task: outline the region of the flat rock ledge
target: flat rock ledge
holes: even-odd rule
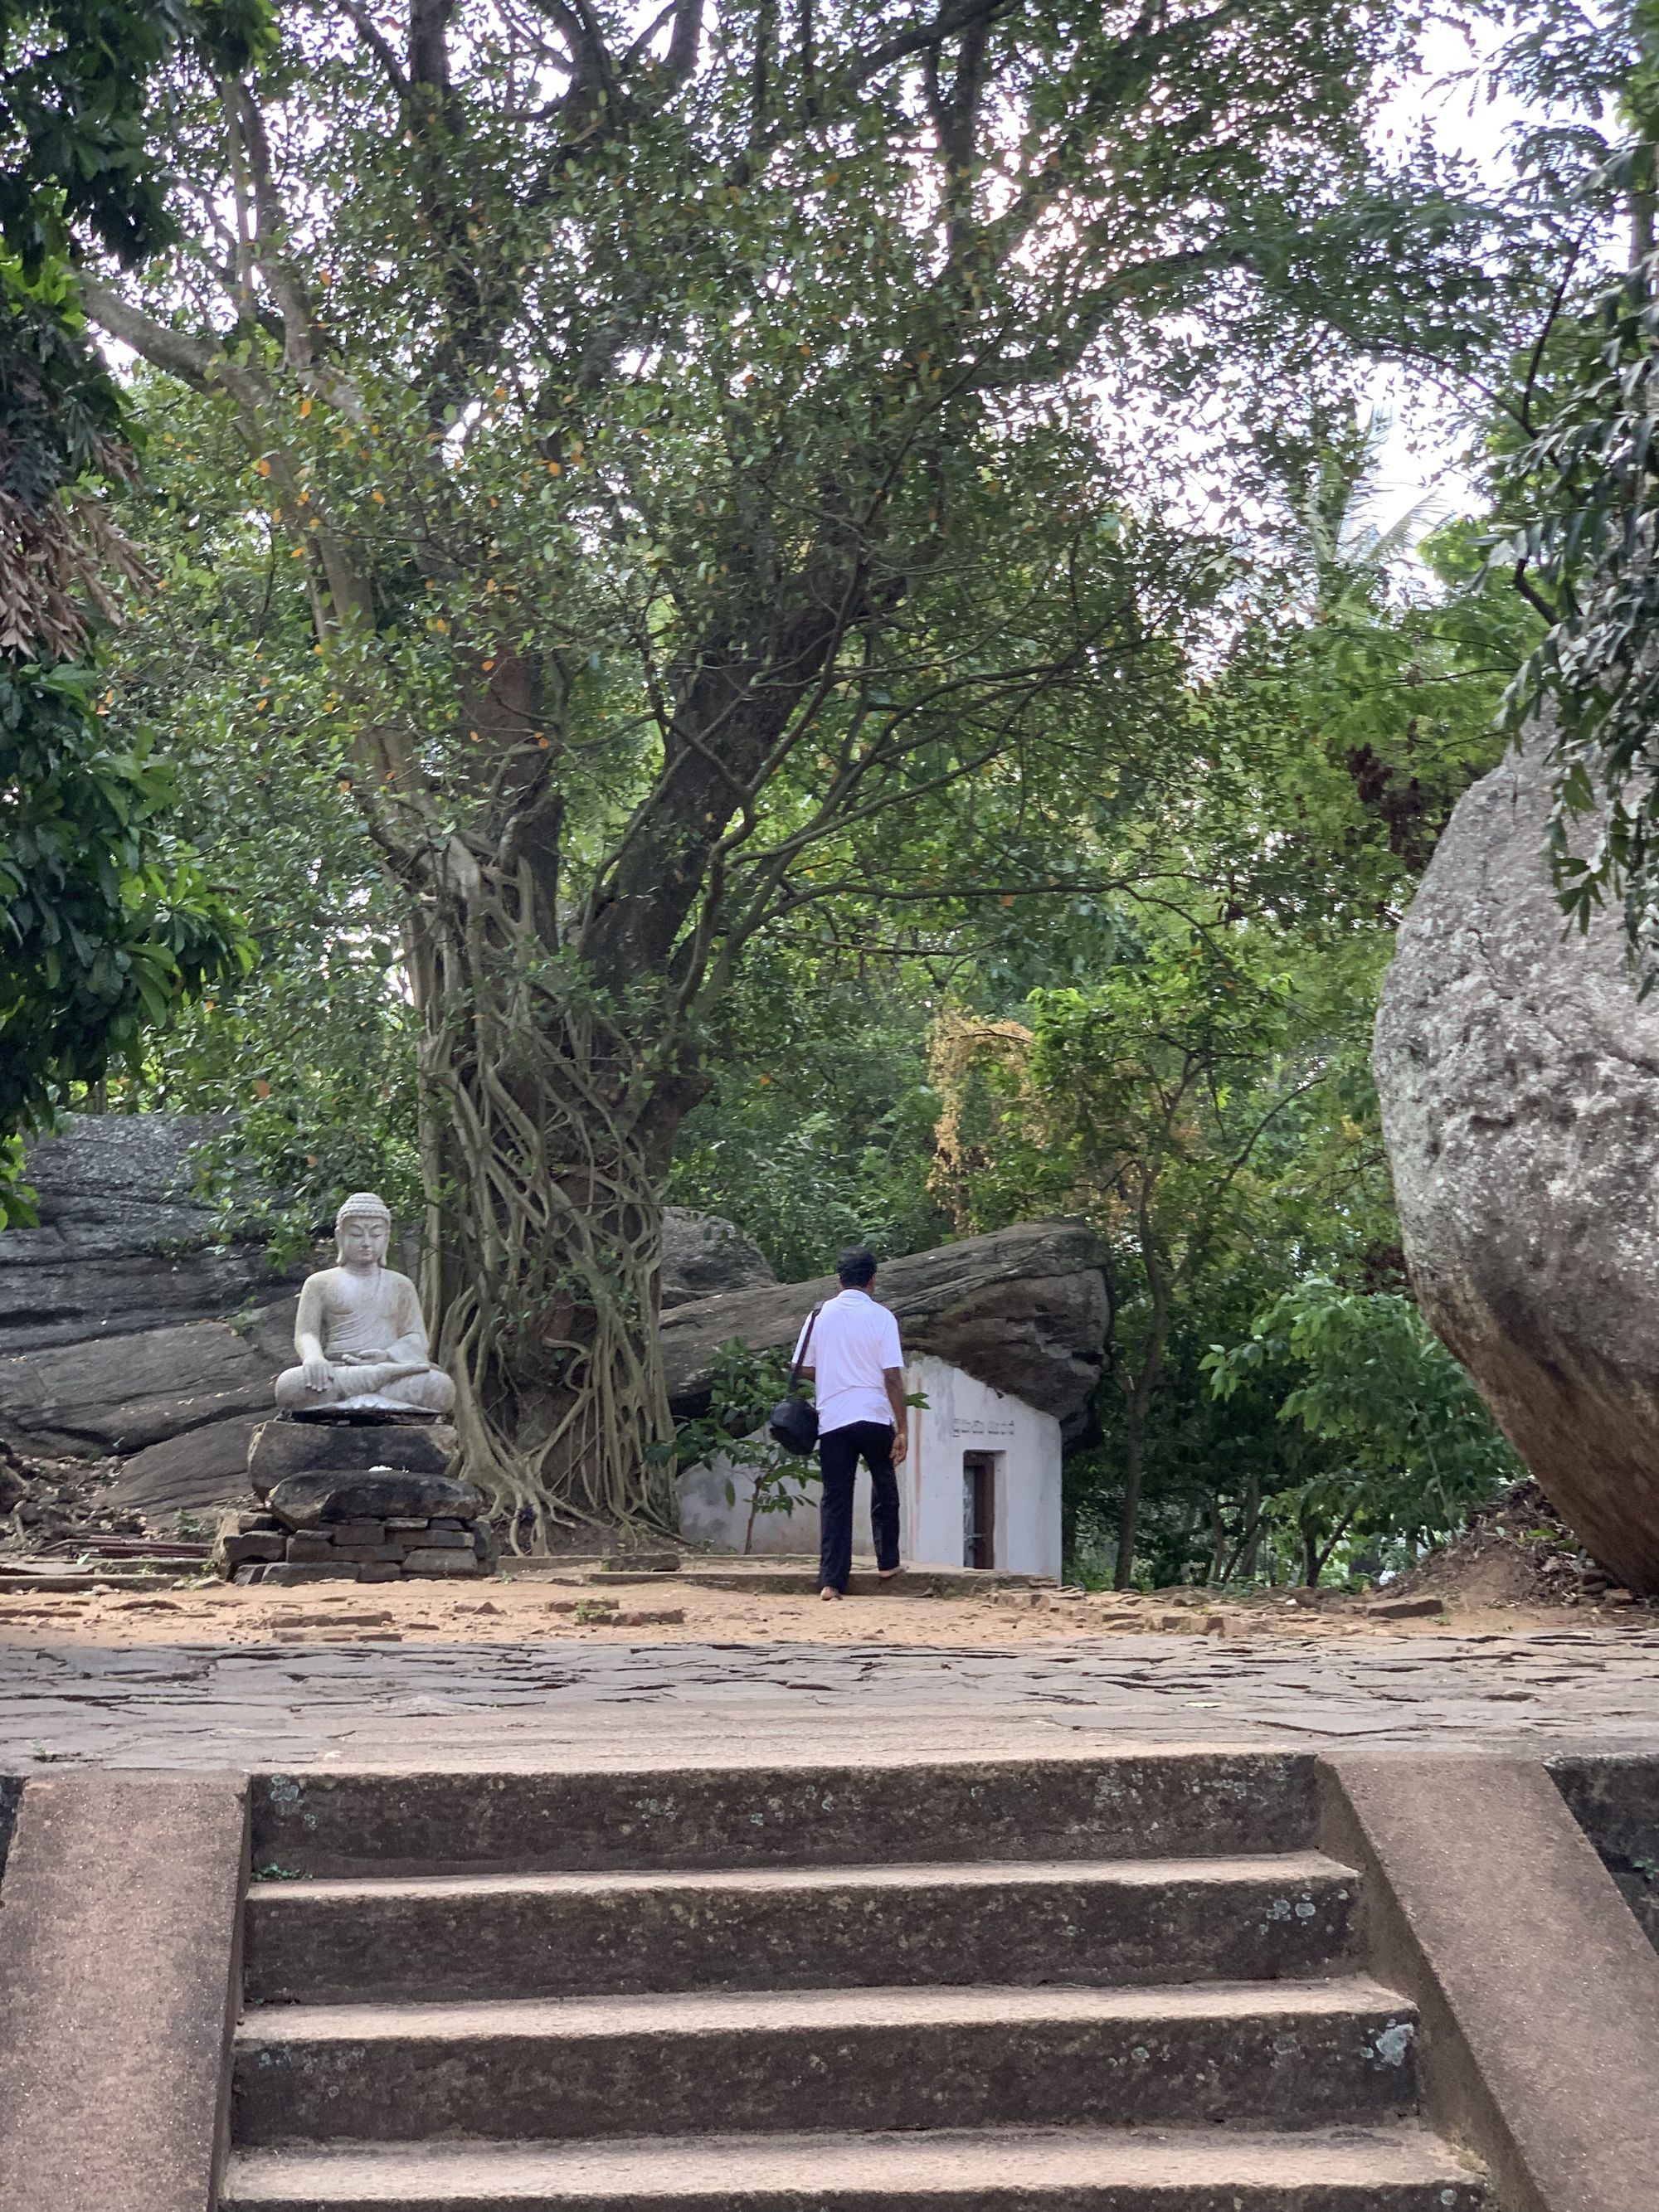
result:
[[[226,1512],[221,1519],[213,1561],[219,1574],[239,1583],[289,1584],[329,1580],[379,1582],[405,1578],[473,1577],[492,1571],[495,1547],[478,1490],[446,1473],[455,1449],[454,1432],[442,1423],[392,1419],[377,1422],[295,1421],[278,1416],[257,1431],[249,1453],[249,1478],[262,1506]]]

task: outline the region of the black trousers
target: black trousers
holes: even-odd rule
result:
[[[872,1526],[878,1568],[888,1571],[899,1566],[899,1493],[892,1456],[895,1430],[889,1423],[858,1422],[835,1429],[819,1437],[819,1454],[822,1480],[819,1585],[844,1592],[850,1579],[854,1486],[860,1459],[868,1466],[872,1477]]]

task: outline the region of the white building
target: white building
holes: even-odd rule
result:
[[[902,1553],[908,1565],[982,1568],[1059,1577],[1061,1565],[1061,1431],[1055,1417],[988,1386],[943,1359],[925,1356],[908,1364],[906,1392],[925,1395],[927,1405],[910,1409],[908,1458],[899,1469]],[[728,1552],[743,1552],[750,1522],[754,1470],[720,1461],[684,1471],[679,1481],[680,1528],[686,1540]],[[754,1554],[817,1553],[818,1488],[814,1472],[804,1467],[798,1502],[791,1511],[756,1514],[748,1547]],[[869,1551],[869,1474],[860,1467],[855,1498],[854,1551]]]

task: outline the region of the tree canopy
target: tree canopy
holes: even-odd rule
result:
[[[1504,194],[1389,119],[1425,25],[1416,11],[1326,0],[1188,0],[1072,9],[1044,0],[848,0],[794,10],[674,0],[659,14],[503,0],[319,1],[253,19],[158,15],[140,252],[73,194],[55,206],[84,311],[118,348],[146,468],[107,501],[144,568],[96,721],[248,918],[251,974],[224,989],[182,941],[169,1020],[124,1097],[238,1107],[299,1236],[354,1182],[424,1212],[424,1290],[473,1472],[535,1522],[668,1518],[672,1434],[653,1327],[663,1196],[722,1206],[797,1274],[856,1230],[892,1249],[1048,1206],[1088,1211],[1114,1250],[1114,1335],[1097,1454],[1072,1482],[1079,1537],[1117,1514],[1118,1566],[1207,1537],[1214,1570],[1261,1551],[1275,1425],[1265,1385],[1218,1401],[1202,1364],[1311,1274],[1369,1297],[1400,1288],[1362,1037],[1389,933],[1456,795],[1494,755],[1493,705],[1536,631],[1455,527],[1403,588],[1399,536],[1367,535],[1352,507],[1370,446],[1357,392],[1383,360],[1497,405],[1561,291],[1591,160],[1577,142],[1542,143]],[[1261,1444],[1247,1480],[1204,1490],[1205,1437],[1224,1413]],[[1542,31],[1510,73],[1568,66]]]
[[[234,65],[251,59],[265,21],[258,0],[153,0],[146,6],[78,0],[0,4],[0,1219],[28,1211],[18,1178],[20,1133],[45,1125],[75,1083],[94,1083],[189,995],[240,967],[236,925],[165,823],[173,790],[173,773],[144,732],[111,742],[97,635],[112,611],[110,584],[141,573],[134,554],[109,521],[102,495],[131,477],[132,459],[119,392],[87,339],[68,256],[80,244],[131,267],[173,237],[161,164],[147,122],[155,73],[185,42]]]

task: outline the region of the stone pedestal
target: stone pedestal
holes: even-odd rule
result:
[[[325,1580],[380,1582],[404,1578],[475,1577],[492,1571],[495,1557],[494,1539],[480,1516],[483,1500],[474,1486],[446,1474],[457,1442],[447,1425],[417,1417],[343,1415],[331,1419],[276,1417],[254,1433],[249,1453],[249,1481],[263,1508],[224,1516],[214,1557],[220,1574],[238,1583],[296,1583]]]

